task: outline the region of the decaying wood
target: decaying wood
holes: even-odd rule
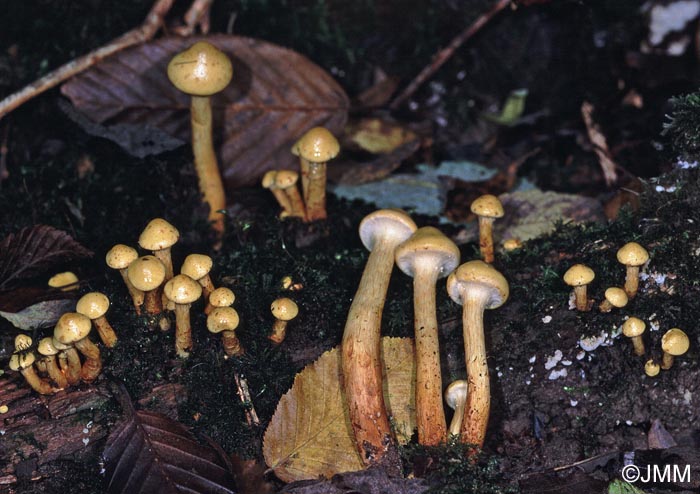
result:
[[[616,170],[618,166],[613,159],[607,144],[606,138],[594,120],[592,115],[595,107],[590,103],[585,100],[581,107],[581,111],[582,117],[586,126],[588,136],[599,161],[607,185],[609,186],[617,182],[618,176]]]

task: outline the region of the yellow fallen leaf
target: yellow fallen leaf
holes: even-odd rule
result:
[[[304,368],[296,377],[292,388],[281,399],[264,435],[263,452],[267,464],[281,480],[288,482],[322,476],[328,478],[337,473],[359,470],[364,468],[355,445],[349,420],[348,409],[340,383],[341,375],[341,355],[337,347],[325,353],[315,362]],[[397,439],[403,443],[408,441],[415,427],[415,401],[414,390],[415,370],[412,338],[385,338],[382,343],[385,400],[397,432]]]

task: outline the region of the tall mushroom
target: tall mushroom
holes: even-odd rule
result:
[[[576,308],[580,311],[586,311],[590,310],[591,304],[588,299],[587,292],[587,285],[592,282],[595,277],[594,271],[587,266],[582,264],[575,264],[566,271],[563,277],[564,282],[573,288]]]
[[[9,364],[10,369],[14,371],[19,371],[23,376],[29,385],[37,392],[41,394],[51,394],[55,391],[47,380],[40,377],[35,371],[33,367],[35,360],[35,356],[33,352],[23,352],[19,353],[15,353],[11,356]]]
[[[636,295],[638,288],[640,266],[644,265],[649,260],[649,254],[641,245],[635,242],[629,242],[617,251],[617,258],[620,263],[626,265],[626,277],[624,287],[629,299],[633,299]]]
[[[161,218],[155,218],[149,222],[139,237],[138,243],[143,249],[151,251],[156,258],[161,261],[165,269],[165,281],[170,280],[174,276],[171,252],[171,247],[179,240],[179,232],[172,224]]]
[[[359,233],[363,244],[371,251],[348,314],[342,341],[342,369],[344,386],[349,408],[349,414],[355,437],[356,445],[365,464],[376,463],[394,446],[383,394],[380,349],[381,318],[394,261],[395,248],[413,234],[417,227],[411,218],[404,211],[384,209],[376,211],[365,217],[360,224]]]
[[[415,384],[418,439],[420,444],[434,446],[446,441],[446,421],[442,401],[442,388],[435,285],[438,279],[445,277],[459,265],[460,253],[456,244],[434,227],[421,227],[412,236],[396,248],[395,257],[397,266],[406,274],[413,277],[416,378]]]
[[[114,347],[117,341],[117,337],[112,326],[108,321],[105,315],[111,303],[105,294],[98,292],[91,292],[84,295],[78,301],[76,305],[76,312],[84,315],[91,319],[95,327],[102,342],[109,348]]]
[[[65,345],[73,345],[84,355],[86,359],[82,366],[81,375],[82,380],[87,383],[93,382],[100,373],[102,366],[101,358],[99,348],[88,338],[92,325],[90,319],[82,314],[76,313],[65,313],[59,319],[55,327],[54,334],[54,338],[59,342]]]
[[[56,383],[59,388],[63,389],[68,387],[68,382],[64,373],[57,364],[56,355],[59,354],[59,350],[55,346],[51,337],[44,337],[38,344],[37,350],[43,357],[43,359],[46,363],[47,371],[50,378]]]
[[[203,254],[190,254],[185,259],[181,268],[181,273],[188,276],[199,283],[202,288],[202,293],[205,299],[208,299],[210,295],[215,289],[210,274],[213,265],[213,261],[211,257]]]
[[[137,314],[141,315],[141,308],[144,302],[144,293],[133,286],[129,280],[127,274],[127,269],[130,264],[138,258],[138,252],[133,248],[123,244],[117,244],[110,249],[106,255],[106,262],[109,267],[119,271],[132,299]]]
[[[490,265],[481,261],[471,261],[461,265],[447,279],[447,289],[450,296],[455,302],[463,305],[463,330],[468,387],[468,393],[461,433],[461,442],[483,447],[490,407],[490,391],[489,374],[486,354],[483,318],[484,310],[500,307],[509,297],[509,286],[503,275]]]
[[[300,164],[302,179],[302,185],[304,200],[306,204],[307,221],[314,221],[326,218],[326,163],[337,156],[340,149],[337,139],[326,129],[322,127],[314,127],[306,132],[292,147],[292,153],[300,158]]]
[[[494,246],[493,241],[492,226],[495,219],[503,217],[504,211],[502,204],[496,196],[488,194],[484,194],[473,201],[471,205],[471,212],[478,217],[479,231],[479,243],[481,255],[484,262],[491,263],[494,261]]]
[[[288,322],[297,317],[298,313],[298,306],[294,301],[285,297],[274,300],[271,305],[271,312],[276,321],[273,324],[272,332],[268,338],[276,345],[282,344],[286,336],[286,329]]]
[[[624,335],[630,339],[633,345],[635,355],[639,356],[643,356],[645,352],[645,347],[643,342],[642,335],[645,331],[646,325],[644,321],[636,317],[630,317],[622,324],[622,331]]]
[[[224,217],[220,212],[226,208],[226,198],[213,144],[212,131],[212,113],[210,97],[224,89],[231,80],[233,71],[231,62],[227,55],[212,45],[204,41],[200,41],[173,57],[168,66],[168,76],[172,84],[181,91],[191,96],[191,111],[192,145],[195,167],[199,181],[199,186],[205,202],[210,206],[209,219],[215,232],[221,237],[224,230]]]
[[[144,256],[132,262],[129,266],[127,272],[128,278],[133,285],[138,289],[145,292],[145,299],[144,306],[147,313],[152,315],[162,313],[162,301],[159,292],[159,287],[164,283],[166,270],[162,262],[154,256]]]
[[[176,325],[175,344],[178,357],[185,358],[189,357],[190,352],[192,348],[192,340],[190,316],[190,310],[191,304],[200,298],[202,294],[202,289],[201,285],[186,275],[181,274],[174,277],[165,284],[164,291],[166,297],[175,304]]]

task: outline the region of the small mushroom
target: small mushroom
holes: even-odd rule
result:
[[[680,328],[672,328],[663,335],[661,344],[663,353],[661,368],[667,370],[671,368],[674,362],[675,357],[683,355],[688,351],[690,342],[688,336]]]
[[[68,271],[56,274],[48,280],[48,286],[52,288],[57,288],[63,291],[70,291],[78,289],[79,278],[72,272]]]
[[[66,380],[70,386],[76,385],[80,382],[82,369],[82,363],[78,352],[72,344],[68,345],[65,345],[58,341],[55,336],[51,338],[52,344],[59,352],[57,356],[60,369],[61,369],[66,377]]]
[[[202,289],[201,285],[187,275],[181,274],[174,277],[165,284],[164,291],[167,298],[175,304],[176,325],[175,344],[177,355],[182,358],[188,358],[193,345],[192,340],[190,316],[190,310],[191,304],[200,298],[202,294]]]
[[[201,254],[190,254],[185,259],[181,268],[181,273],[188,276],[199,283],[202,288],[202,294],[206,300],[215,289],[215,287],[210,276],[210,272],[213,265],[212,257]]]
[[[650,359],[645,363],[645,367],[644,367],[646,375],[650,377],[654,377],[658,375],[660,373],[660,369],[661,369],[660,365],[653,360],[654,359]]]
[[[273,324],[272,332],[268,337],[275,345],[279,345],[284,341],[286,334],[286,327],[289,321],[295,318],[298,314],[298,306],[294,301],[288,298],[278,298],[271,303],[271,311],[275,321]]]
[[[23,352],[19,353],[15,353],[10,357],[9,368],[14,371],[19,371],[23,376],[27,382],[37,393],[46,395],[51,394],[56,391],[47,380],[40,377],[34,370],[33,365],[35,361],[35,355],[31,352]]]
[[[599,310],[605,313],[609,312],[614,308],[622,308],[626,306],[628,302],[628,297],[626,293],[623,289],[616,287],[611,287],[605,290],[605,298],[599,306]]]
[[[46,337],[40,340],[37,350],[44,358],[41,359],[45,361],[49,377],[57,384],[58,388],[63,389],[67,388],[69,384],[64,373],[58,366],[56,357],[59,353],[59,351],[53,343],[53,339],[50,337]]]
[[[138,258],[138,252],[133,248],[123,244],[117,244],[110,249],[106,255],[106,264],[111,268],[119,271],[130,294],[137,314],[141,315],[141,308],[144,303],[144,292],[138,289],[128,280],[127,269],[132,262]]]
[[[447,387],[444,394],[446,403],[454,412],[448,431],[450,436],[455,436],[459,437],[461,429],[467,397],[468,389],[468,381],[464,380],[456,380]]]
[[[506,239],[503,243],[503,249],[508,252],[510,252],[514,251],[523,247],[523,245],[522,241],[518,238],[513,237]]]
[[[17,334],[14,340],[14,351],[25,351],[30,349],[33,345],[33,341],[31,337],[25,334]],[[35,360],[34,365],[39,372],[46,373],[47,371],[46,365],[42,358],[38,360]]]
[[[292,209],[290,200],[287,194],[282,189],[277,186],[276,182],[277,170],[270,170],[263,175],[262,182],[262,187],[270,190],[282,209],[281,218],[290,215]]]
[[[230,306],[234,303],[235,299],[235,295],[233,291],[228,288],[224,287],[219,287],[212,292],[209,296],[207,304],[205,308],[204,313],[208,315],[216,307],[226,307]]]
[[[629,298],[632,299],[636,296],[638,289],[640,267],[648,261],[649,255],[647,251],[639,244],[635,242],[629,242],[617,251],[617,257],[618,261],[626,266],[626,276],[624,288]]]
[[[591,306],[587,297],[587,285],[592,282],[595,277],[595,274],[592,269],[585,265],[581,264],[575,264],[566,271],[563,278],[566,284],[573,287],[576,308],[580,311],[589,311]]]
[[[485,194],[473,201],[471,205],[471,212],[478,217],[479,231],[479,243],[481,255],[484,262],[493,263],[494,259],[494,248],[492,230],[492,226],[495,219],[503,217],[504,213],[502,204],[496,196],[489,194]]]
[[[162,302],[159,287],[163,284],[166,274],[166,270],[162,262],[154,256],[144,256],[132,262],[129,266],[127,272],[128,278],[133,285],[138,289],[145,292],[145,299],[144,306],[147,313],[152,315],[162,313]]]
[[[102,366],[101,358],[99,348],[88,338],[92,325],[88,317],[78,313],[65,313],[59,319],[54,330],[54,338],[59,342],[65,345],[74,345],[86,358],[81,370],[81,378],[84,382],[89,383],[93,382],[100,373]]]
[[[179,232],[172,224],[161,218],[155,218],[149,222],[139,237],[138,243],[143,249],[151,251],[156,258],[161,261],[165,269],[165,281],[170,280],[174,276],[171,254],[171,247],[179,240]]]
[[[117,341],[117,337],[112,326],[108,321],[105,315],[111,303],[105,294],[98,292],[91,292],[86,294],[78,300],[75,311],[90,318],[97,331],[102,342],[109,348],[113,348]]]
[[[282,213],[282,217],[288,216],[299,217],[306,220],[307,212],[303,200],[297,186],[299,175],[297,172],[290,170],[278,170],[275,181],[277,187],[283,191],[289,200],[290,204],[290,210],[288,214]]]
[[[328,161],[336,157],[340,149],[337,139],[324,127],[314,127],[306,132],[292,147],[292,153],[300,158],[300,164],[302,179],[302,185],[304,200],[306,204],[306,211],[307,221],[314,221],[326,218],[326,165]]]
[[[638,318],[634,317],[630,317],[622,324],[622,331],[625,336],[631,339],[634,349],[635,355],[640,356],[644,355],[645,351],[643,340],[641,335],[644,333],[646,326],[645,322]]]
[[[215,333],[221,333],[222,337],[222,345],[227,356],[237,356],[242,354],[243,350],[239,340],[235,334],[235,330],[239,324],[239,317],[237,311],[231,307],[215,307],[207,317],[207,327],[210,332]]]

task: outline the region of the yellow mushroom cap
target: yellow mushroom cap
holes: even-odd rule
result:
[[[611,287],[605,290],[605,299],[613,306],[619,308],[625,307],[628,302],[628,297],[625,291],[618,287]]]
[[[659,374],[660,370],[660,365],[652,360],[654,359],[649,359],[645,364],[645,372],[648,376],[653,377]]]
[[[147,255],[139,258],[130,264],[127,271],[127,275],[129,280],[133,286],[142,291],[150,291],[155,289],[161,285],[165,279],[165,268],[161,261],[154,256]]]
[[[14,346],[15,350],[22,350],[31,347],[33,341],[31,337],[27,335],[23,334],[18,334],[14,340]]]
[[[34,353],[30,352],[24,352],[19,354],[16,353],[11,356],[9,364],[9,368],[14,371],[17,371],[25,369],[29,367],[34,363],[35,359]]]
[[[52,337],[46,337],[41,339],[38,345],[37,350],[40,354],[47,356],[55,355],[60,351],[54,344]]]
[[[201,297],[202,291],[201,285],[187,275],[181,274],[176,276],[175,276],[165,284],[164,291],[165,295],[168,299],[176,304],[184,305],[193,303]]]
[[[396,248],[395,255],[396,264],[407,275],[414,276],[417,267],[424,262],[438,270],[438,277],[445,277],[459,265],[460,257],[460,251],[456,244],[435,227],[423,227],[416,230],[414,234]]]
[[[233,291],[228,288],[224,287],[219,287],[212,291],[209,297],[209,302],[212,306],[217,307],[224,307],[229,306],[233,304],[235,300],[235,295]]]
[[[467,395],[468,391],[468,381],[464,380],[456,380],[449,385],[446,389],[444,393],[445,401],[450,408],[454,410],[457,407],[458,401],[466,400]]]
[[[54,333],[54,335],[55,336],[51,337],[51,342],[52,344],[57,350],[62,351],[68,350],[73,347],[72,346],[71,344],[64,344],[57,340]]]
[[[649,258],[649,255],[646,249],[636,242],[629,242],[617,251],[617,258],[620,263],[629,266],[640,266],[647,262]]]
[[[60,288],[64,287],[78,283],[79,279],[73,272],[68,271],[66,272],[59,273],[51,277],[48,281],[48,286],[55,288]]]
[[[78,313],[64,313],[59,319],[54,330],[54,338],[59,342],[68,345],[87,337],[92,327],[91,321],[88,317]]]
[[[294,319],[298,314],[298,307],[296,303],[292,300],[288,298],[277,298],[271,305],[271,310],[272,314],[276,319],[284,321],[288,321]]]
[[[212,258],[209,256],[201,254],[189,254],[184,261],[181,270],[181,274],[187,275],[194,280],[198,280],[209,274],[213,264]]]
[[[290,170],[279,170],[276,176],[275,183],[276,187],[281,188],[286,188],[290,187],[294,185],[298,182],[299,175],[296,171]]]
[[[152,251],[162,250],[170,247],[178,241],[179,237],[179,232],[172,224],[161,218],[157,218],[150,221],[141,234],[138,241],[139,245],[144,249]]]
[[[663,335],[661,344],[662,346],[662,350],[667,353],[674,356],[679,356],[685,354],[689,348],[689,338],[680,328],[672,328]]]
[[[645,322],[638,318],[634,317],[630,317],[624,322],[622,326],[622,330],[623,334],[627,337],[634,337],[639,336],[644,333],[646,326]]]
[[[493,218],[500,218],[504,216],[504,210],[501,201],[496,196],[489,194],[485,194],[473,201],[471,205],[471,212],[478,216]]]
[[[375,243],[378,238],[392,237],[397,239],[402,242],[409,238],[416,230],[417,226],[407,213],[401,210],[395,209],[383,209],[372,212],[361,221],[359,228],[359,233],[361,241],[366,248],[371,251]]]
[[[233,73],[232,62],[226,54],[214,46],[204,41],[199,41],[186,50],[177,54],[171,59],[167,69],[168,77],[173,85],[181,91],[187,94],[199,96],[210,96],[221,91],[230,83]]]
[[[110,302],[105,294],[98,292],[89,292],[79,299],[76,305],[76,312],[84,315],[92,319],[97,319],[103,316],[109,308]]]
[[[595,274],[593,270],[587,266],[582,264],[575,264],[566,271],[563,278],[565,283],[570,286],[580,286],[589,284],[595,278]]]
[[[336,157],[340,149],[337,139],[324,127],[314,127],[306,132],[292,147],[292,153],[305,159],[310,162],[321,163],[326,162]]]
[[[513,237],[508,239],[503,242],[503,248],[507,251],[512,251],[520,248],[523,246],[522,241],[518,238]]]
[[[132,262],[138,258],[138,252],[133,248],[123,244],[117,244],[108,251],[106,255],[106,264],[113,269],[126,269]]]
[[[214,333],[218,333],[222,331],[231,331],[236,329],[239,324],[239,316],[236,310],[231,307],[217,307],[207,316],[207,327],[210,332]]]
[[[479,260],[473,260],[465,263],[459,266],[447,279],[447,290],[452,300],[461,305],[464,303],[463,298],[463,292],[475,288],[484,289],[488,289],[490,296],[485,308],[491,309],[499,307],[506,301],[509,295],[509,286],[507,281],[502,274],[489,264]]]
[[[270,170],[264,174],[261,183],[263,188],[269,189],[276,188],[276,183],[275,185],[277,172],[276,170]]]

